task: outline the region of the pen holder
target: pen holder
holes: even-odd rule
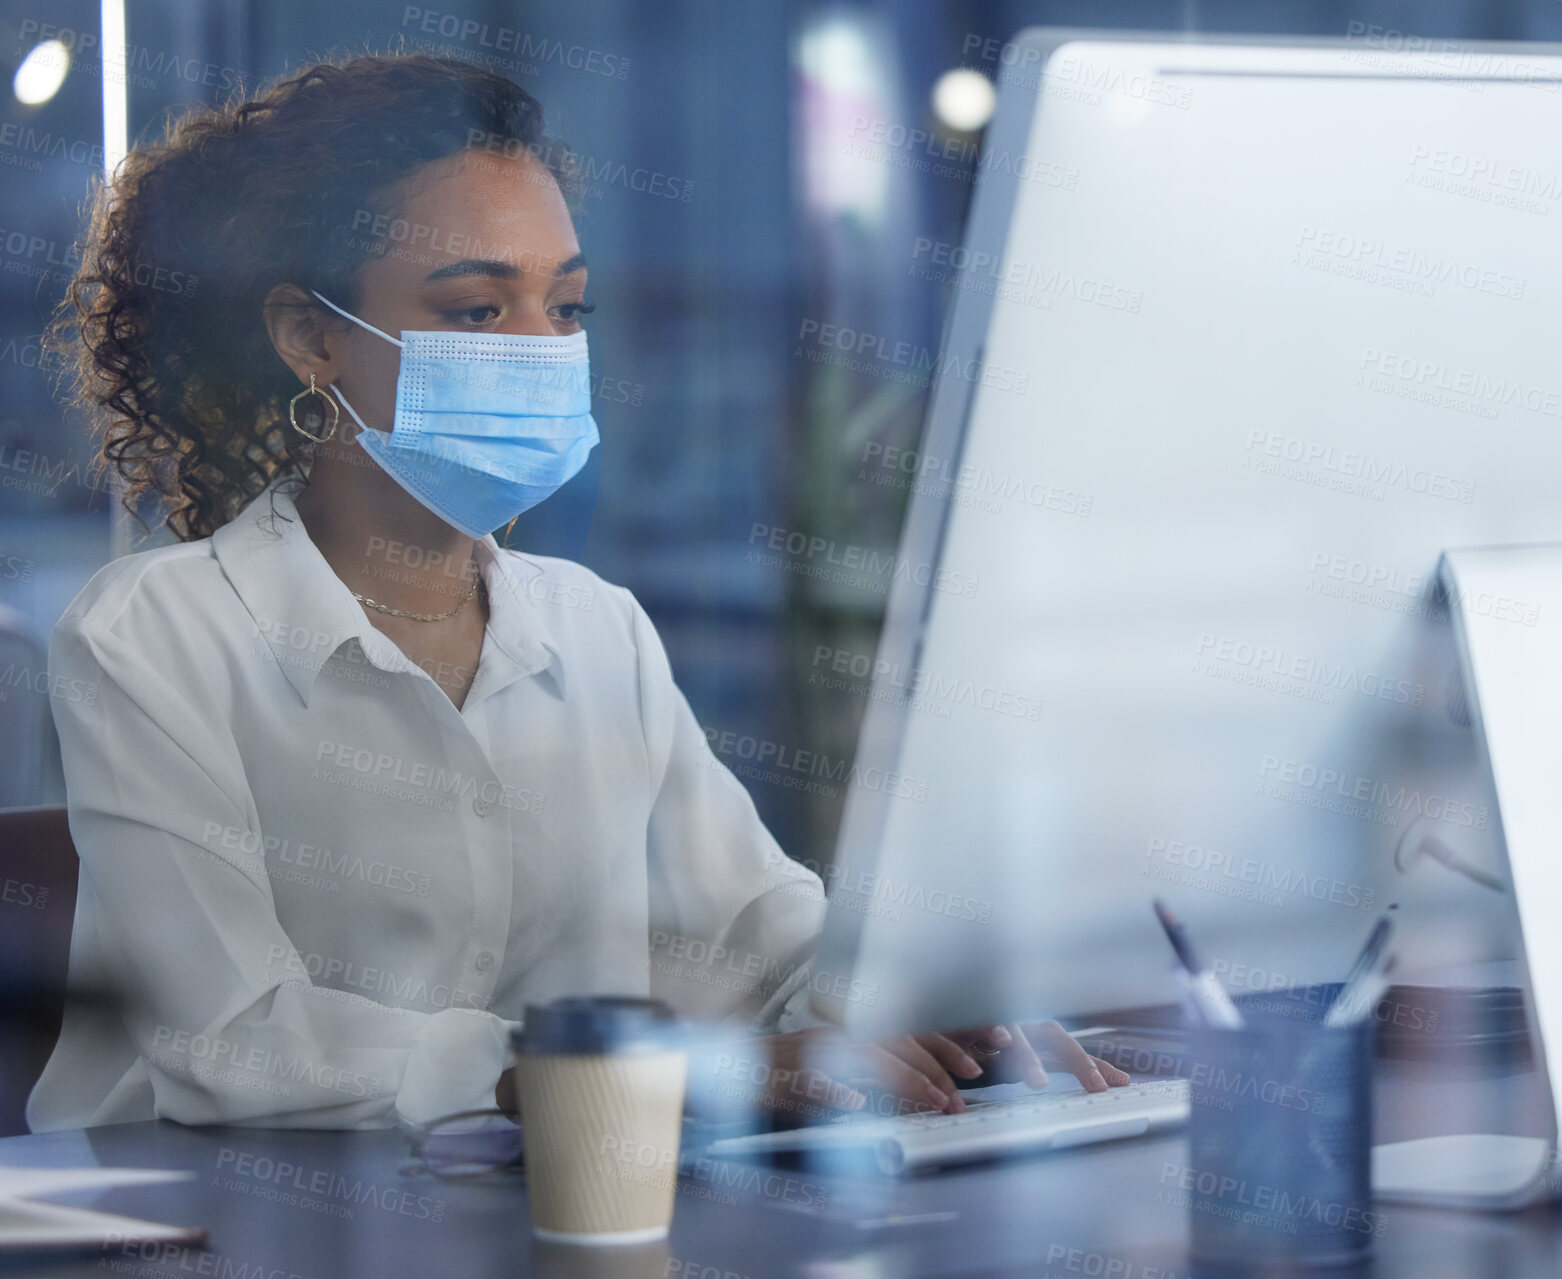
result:
[[[1283,1267],[1340,1265],[1366,1257],[1383,1224],[1371,1201],[1370,1160],[1372,1134],[1371,1091],[1375,1020],[1343,1028],[1325,1028],[1314,1008],[1301,1020],[1279,1005],[1243,1008],[1244,1027],[1231,1029],[1200,1026],[1191,1031],[1189,1049],[1189,1165],[1177,1171],[1178,1187],[1188,1198],[1193,1257],[1207,1263],[1228,1263],[1244,1271],[1269,1263]]]

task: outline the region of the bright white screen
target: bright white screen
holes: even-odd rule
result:
[[[1398,870],[1393,851],[1413,820],[1476,870],[1504,876],[1490,786],[1460,701],[1452,639],[1430,596],[1442,548],[1562,539],[1562,212],[1562,85],[1450,79],[1446,68],[1370,51],[1069,43],[1052,56],[1055,90],[1023,97],[1033,117],[1025,153],[1050,163],[1051,180],[1022,180],[996,275],[1024,296],[998,294],[984,343],[995,384],[975,388],[940,567],[948,581],[979,580],[975,596],[932,591],[920,678],[1044,704],[1035,721],[954,693],[907,712],[897,757],[879,761],[927,788],[925,798],[890,803],[875,868],[883,894],[864,912],[855,974],[877,997],[847,1010],[859,1025],[963,1025],[1008,1012],[1068,1014],[1173,1000],[1168,950],[1148,903],[1164,895],[1235,987],[1339,979],[1381,907],[1402,902],[1399,982],[1435,981],[1452,968],[1516,955],[1511,900],[1427,857]],[[1535,56],[1521,70],[1562,76],[1562,60]],[[1491,604],[1526,625],[1525,600]]]

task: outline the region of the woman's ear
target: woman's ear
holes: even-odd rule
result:
[[[330,346],[323,309],[305,291],[294,284],[286,283],[271,288],[262,305],[264,321],[271,341],[278,355],[297,376],[302,384],[307,385],[312,373],[321,387],[328,386],[335,382],[334,359]]]

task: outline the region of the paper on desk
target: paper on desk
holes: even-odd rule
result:
[[[20,1250],[98,1248],[145,1242],[200,1243],[207,1237],[204,1230],[167,1225],[89,1209],[37,1202],[35,1197],[61,1193],[186,1180],[195,1174],[180,1170],[101,1167],[69,1169],[0,1167],[0,1253]]]
[[[40,1197],[69,1191],[102,1189],[192,1179],[195,1173],[183,1170],[151,1169],[116,1167],[63,1168],[45,1167],[0,1167],[0,1199]]]

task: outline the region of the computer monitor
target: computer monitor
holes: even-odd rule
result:
[[[853,787],[843,816],[818,967],[851,982],[816,981],[816,1008],[866,1032],[965,1026],[1005,1017],[1069,1016],[1176,1001],[1168,947],[1149,904],[1164,897],[1234,992],[1340,980],[1379,910],[1399,901],[1399,983],[1512,983],[1523,959],[1491,783],[1471,721],[1436,568],[1444,548],[1562,540],[1562,54],[1555,45],[1388,48],[1380,41],[1175,40],[1034,29],[1006,45],[964,246],[944,254],[956,278],[938,381],[917,455],[872,458],[913,487],[857,755],[857,776],[895,777],[896,785]],[[1533,601],[1508,597],[1466,602],[1517,628],[1536,623]]]

